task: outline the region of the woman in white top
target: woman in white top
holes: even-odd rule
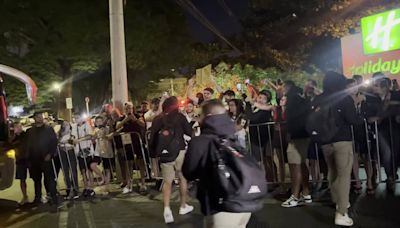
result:
[[[71,126],[68,121],[64,121],[61,126],[59,133],[59,146],[58,155],[60,159],[62,170],[63,168],[64,178],[65,184],[67,188],[66,193],[67,191],[66,199],[75,199],[79,198],[79,190],[77,174],[77,160],[73,145],[72,144],[71,130]]]
[[[105,193],[107,194],[109,191],[109,185],[111,177],[112,172],[111,171],[113,165],[114,159],[113,161],[114,155],[111,140],[113,136],[112,131],[109,126],[107,126],[106,127],[104,118],[101,116],[97,116],[95,119],[95,126],[94,133],[93,137],[96,139],[96,143],[95,154],[97,154],[101,157],[104,170],[105,174],[104,183],[106,187],[106,189]]]
[[[88,124],[86,120],[78,115],[75,115],[75,123],[71,124],[72,128],[72,132],[71,133],[74,138],[73,142],[75,146],[75,151],[78,155],[78,160],[80,169],[83,177],[84,183],[84,190],[82,194],[85,197],[91,197],[95,195],[95,192],[93,191],[94,185],[94,178],[92,172],[96,174],[101,178],[100,185],[104,182],[104,178],[103,174],[98,167],[101,161],[101,159],[94,149],[92,141],[93,133],[92,127]]]

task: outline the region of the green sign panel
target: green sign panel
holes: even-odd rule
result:
[[[388,51],[400,49],[400,9],[393,10],[370,16],[361,19],[361,23],[363,42],[364,54],[370,54],[379,53]]]

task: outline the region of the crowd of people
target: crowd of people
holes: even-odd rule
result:
[[[321,91],[315,80],[308,80],[302,89],[292,81],[262,81],[267,89],[260,90],[246,80],[247,91],[222,90],[214,81],[215,88],[206,88],[200,93],[194,94],[195,79],[189,79],[184,108],[178,98],[166,94],[143,103],[137,110],[131,103],[126,103],[122,111],[107,104],[95,118],[93,122],[78,115],[70,122],[62,120],[61,129],[56,133],[44,120],[41,112],[34,113],[35,124],[25,133],[20,123],[14,123],[14,135],[12,142],[17,149],[17,167],[16,178],[20,180],[23,197],[21,204],[28,203],[26,187],[27,170],[35,184],[35,203],[39,204],[49,199],[50,203],[58,204],[56,181],[61,169],[63,174],[66,188],[65,200],[70,200],[95,196],[94,187],[103,186],[103,194],[108,194],[115,173],[121,182],[121,193],[127,194],[135,190],[143,194],[148,190],[145,180],[161,175],[163,181],[164,219],[167,224],[175,221],[170,206],[172,183],[178,179],[181,199],[179,215],[191,213],[194,208],[188,204],[188,181],[197,182],[198,196],[208,227],[245,227],[252,211],[233,212],[223,208],[210,193],[211,152],[218,149],[209,138],[232,138],[238,147],[246,149],[265,174],[265,180],[273,187],[278,183],[285,183],[285,164],[289,164],[291,196],[282,203],[282,207],[292,207],[312,203],[312,191],[326,179],[329,184],[332,202],[336,204],[335,225],[352,226],[353,221],[348,214],[350,190],[360,194],[363,187],[359,175],[359,161],[363,162],[367,177],[366,186],[368,194],[373,195],[377,186],[378,161],[382,162],[387,178],[387,191],[393,192],[399,164],[400,143],[397,139],[400,134],[400,94],[396,80],[392,81],[381,73],[375,73],[371,79],[364,81],[362,76],[356,75],[350,80],[335,72],[328,72],[323,79]],[[48,196],[42,197],[42,177]],[[83,191],[79,183],[78,169],[83,181]],[[134,179],[134,169],[139,175]],[[282,185],[276,185],[282,190]]]

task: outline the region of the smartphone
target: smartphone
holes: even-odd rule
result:
[[[238,91],[241,91],[242,86],[239,82],[237,85],[238,86],[236,86]]]

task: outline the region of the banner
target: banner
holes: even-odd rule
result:
[[[196,80],[197,84],[204,86],[206,86],[210,84],[211,82],[210,78],[211,80],[212,65],[210,64],[202,68],[196,70]]]

